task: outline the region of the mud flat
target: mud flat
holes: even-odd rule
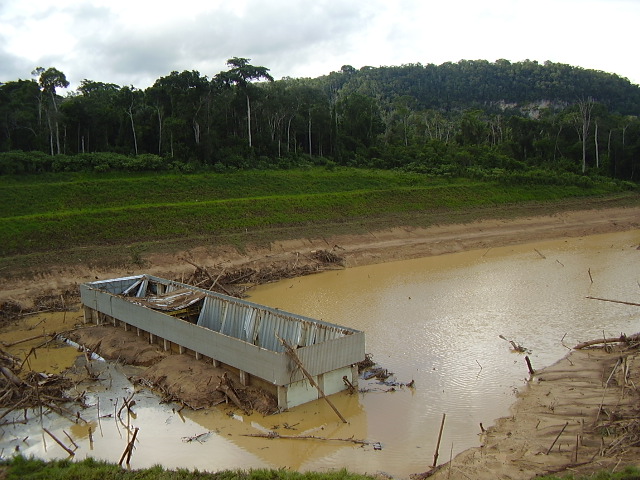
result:
[[[640,422],[638,415],[640,371],[638,367],[639,344],[637,336],[635,341],[603,344],[573,351],[555,364],[533,375],[530,383],[521,393],[512,410],[511,416],[500,419],[482,435],[482,446],[467,450],[437,469],[414,477],[436,479],[457,478],[526,480],[542,474],[586,474],[599,470],[619,470],[628,465],[640,466]]]

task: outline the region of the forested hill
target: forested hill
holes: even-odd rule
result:
[[[417,109],[437,109],[447,111],[453,109],[486,108],[504,109],[505,105],[517,105],[521,107],[531,103],[549,102],[563,106],[574,104],[578,99],[590,97],[607,107],[610,112],[625,115],[640,115],[640,87],[617,75],[560,63],[546,62],[542,65],[536,61],[511,62],[507,60],[499,60],[493,63],[483,60],[462,60],[456,63],[447,62],[440,65],[428,64],[412,64],[399,66],[365,67],[358,70],[348,65],[321,79],[334,88],[374,95],[378,94],[389,100],[404,96],[409,97]]]
[[[439,175],[504,175],[499,172],[516,171],[531,177],[534,170],[548,172],[605,176],[638,182],[640,166],[640,87],[616,75],[558,63],[465,60],[454,63],[354,68],[348,65],[319,78],[285,78],[274,81],[267,67],[251,65],[249,58],[229,58],[226,70],[210,76],[194,70],[168,73],[144,89],[85,79],[75,91],[60,94],[69,84],[64,73],[53,67],[35,69],[33,80],[16,80],[0,84],[0,175],[10,173],[85,170],[99,171],[172,169],[181,171],[286,168],[314,165],[336,165],[407,170]]]

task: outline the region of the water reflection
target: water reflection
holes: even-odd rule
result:
[[[558,360],[568,351],[566,347],[587,339],[640,331],[639,311],[636,307],[586,300],[587,295],[609,298],[637,299],[640,231],[509,247],[356,268],[285,281],[260,287],[253,292],[250,300],[362,330],[367,334],[367,349],[379,363],[395,373],[400,381],[416,380],[415,394],[365,394],[361,400],[367,415],[369,436],[384,442],[386,449],[354,467],[359,471],[377,469],[401,475],[424,470],[433,454],[441,415],[446,411],[447,419],[442,444],[446,451],[453,446],[454,454],[478,443],[479,423],[489,425],[498,417],[507,415],[515,390],[525,384],[529,374],[522,354],[512,353],[509,343],[498,336],[511,339],[529,349],[534,368],[541,368]],[[351,458],[351,469],[358,458]]]

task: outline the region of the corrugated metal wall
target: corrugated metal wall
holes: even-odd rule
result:
[[[297,348],[297,353],[310,373],[316,375],[354,364],[365,358],[365,341],[363,332],[293,314],[164,279],[147,275],[89,283],[81,286],[81,299],[86,306],[158,336],[257,376],[278,385],[286,385],[303,377],[286,355],[278,336]],[[143,306],[133,304],[120,294],[128,290],[138,296],[144,296],[146,292],[172,292],[178,288],[187,288],[206,293],[197,325],[181,320]]]

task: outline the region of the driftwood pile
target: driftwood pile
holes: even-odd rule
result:
[[[273,282],[284,279],[308,275],[338,268],[344,268],[344,259],[333,252],[337,246],[330,250],[316,250],[306,254],[296,253],[294,259],[290,262],[279,262],[258,267],[244,267],[232,269],[217,265],[210,267],[199,265],[187,258],[181,259],[195,268],[192,274],[176,279],[177,281],[227,295],[241,298],[245,296],[245,292],[254,286]]]
[[[76,304],[79,300],[79,290],[76,286],[60,293],[41,295],[35,298],[32,307],[26,308],[21,304],[17,302],[9,300],[0,303],[0,325],[20,318],[23,316],[39,313],[68,310],[70,305]]]
[[[78,402],[84,406],[84,399],[82,394],[74,398],[68,396],[67,392],[73,384],[71,380],[59,375],[47,374],[30,371],[22,374],[23,362],[0,348],[0,408],[6,409],[0,416],[0,420],[4,419],[8,414],[16,410],[24,410],[24,424],[27,420],[27,413],[28,409],[40,408],[53,411],[63,416],[74,417],[74,413],[66,409],[63,405],[72,402]]]
[[[636,364],[640,350],[640,334],[628,335],[623,334],[619,337],[597,339],[577,344],[574,349],[602,348],[609,353],[614,353],[618,356],[618,360],[610,372],[604,372],[603,384],[604,390],[615,388],[620,390],[620,400],[614,405],[605,405],[604,400],[600,407],[593,430],[603,438],[600,456],[615,457],[640,449],[640,419],[638,418],[640,377],[640,370]]]

